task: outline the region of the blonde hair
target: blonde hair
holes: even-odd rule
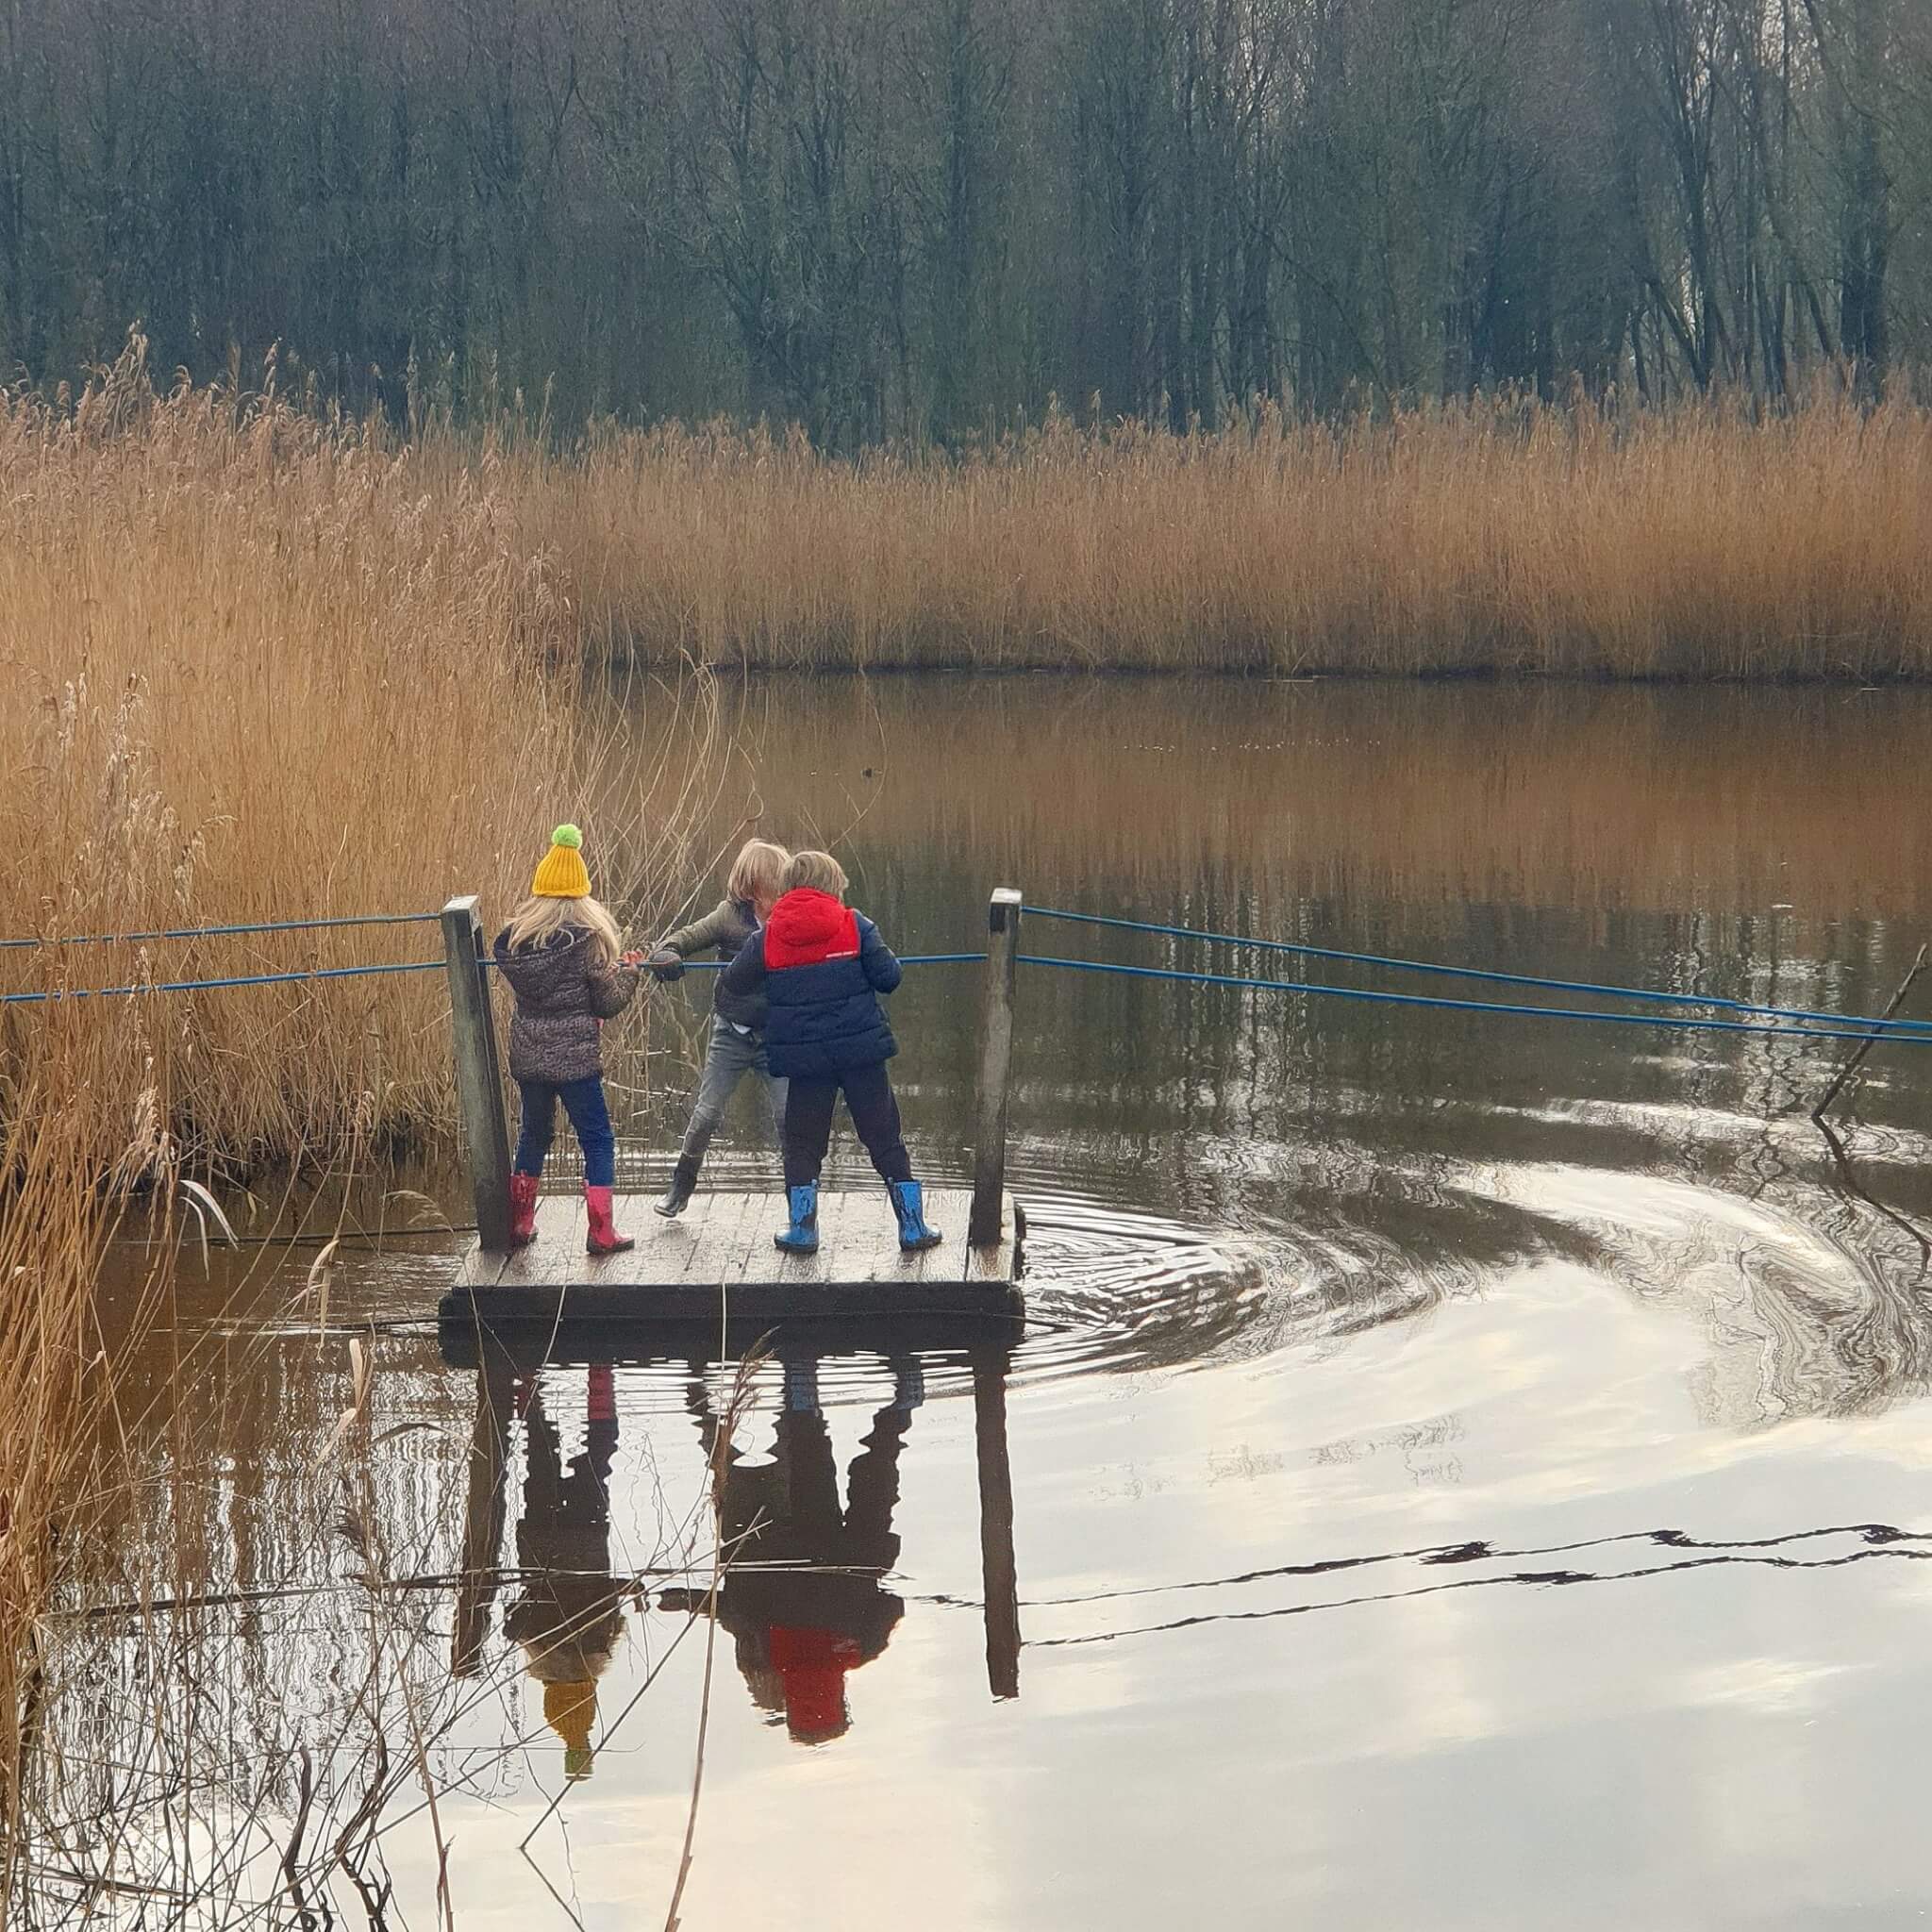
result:
[[[817,890],[836,896],[842,895],[848,885],[847,875],[835,858],[824,851],[806,850],[792,856],[784,874],[783,885],[785,891],[803,889]]]
[[[534,896],[525,900],[512,916],[508,928],[508,950],[514,953],[534,949],[548,943],[554,935],[567,926],[575,928],[579,941],[590,946],[591,962],[597,970],[608,972],[617,964],[622,951],[621,936],[613,916],[600,902],[589,896],[570,899]]]
[[[724,889],[733,900],[755,903],[774,900],[781,892],[791,856],[786,847],[755,838],[742,845],[731,866]]]

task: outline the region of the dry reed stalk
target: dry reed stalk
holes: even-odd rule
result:
[[[28,1769],[51,1694],[41,1620],[56,1583],[75,1551],[87,1545],[99,1517],[102,1473],[113,1467],[112,1414],[100,1399],[107,1377],[93,1287],[100,1257],[125,1197],[104,1184],[101,1134],[77,1101],[112,1086],[118,1057],[129,1044],[122,1028],[101,1028],[76,1006],[52,1012],[32,1077],[10,1086],[0,1142],[0,1919],[8,1915],[15,1898],[28,1797]],[[140,1095],[116,1158],[119,1180],[155,1185],[162,1235],[172,1234],[174,1151],[156,1092]],[[151,1310],[161,1282],[152,1272],[137,1280],[135,1322]]]
[[[1726,398],[1660,416],[1493,398],[1340,425],[1299,424],[1269,411],[1217,434],[1180,438],[1134,426],[1091,435],[1062,420],[959,459],[880,452],[848,464],[761,430],[601,431],[562,459],[526,442],[505,453],[496,475],[526,545],[553,558],[592,641],[660,663],[852,669],[923,666],[1402,674],[1475,671],[1619,676],[1852,678],[1932,676],[1932,414],[1900,398],[1871,412],[1825,388],[1789,415],[1760,419]]]
[[[0,647],[11,678],[0,740],[11,783],[0,804],[0,937],[68,938],[175,926],[434,909],[456,890],[479,890],[497,912],[520,896],[549,825],[567,816],[587,824],[600,894],[638,921],[682,877],[684,837],[708,811],[719,769],[716,707],[703,683],[608,693],[585,684],[575,620],[548,562],[525,551],[489,462],[434,477],[369,432],[307,421],[274,399],[151,391],[138,341],[122,365],[70,408],[18,397],[0,405]],[[117,1457],[149,1418],[116,1402],[122,1355],[108,1352],[95,1284],[105,1242],[136,1191],[155,1202],[147,1270],[111,1324],[127,1349],[170,1291],[182,1175],[280,1159],[361,1166],[393,1143],[451,1124],[445,996],[434,974],[109,999],[64,996],[99,987],[435,958],[435,927],[414,924],[176,943],[56,944],[0,951],[0,990],[64,995],[0,1011],[0,1785],[8,1898],[22,1855],[25,1769],[39,1714],[36,1632],[69,1552],[132,1478]],[[184,1635],[155,1635],[156,1701],[150,1743],[225,1749]],[[189,1417],[200,1369],[191,1347],[155,1400]],[[169,1873],[183,1888],[227,1883],[239,1854],[202,1845],[213,1866]],[[192,1575],[208,1555],[186,1545],[154,1554]],[[183,1422],[176,1475],[204,1453]],[[258,1784],[244,1839],[271,1788]]]

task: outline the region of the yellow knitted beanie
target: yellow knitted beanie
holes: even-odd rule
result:
[[[567,824],[555,828],[551,848],[537,869],[532,885],[533,895],[541,897],[579,898],[590,896],[591,883],[581,851],[582,834],[575,825]]]
[[[566,1744],[566,1774],[574,1778],[588,1775],[592,1755],[589,1746],[590,1733],[597,1712],[597,1695],[594,1682],[586,1680],[574,1682],[554,1682],[544,1685],[543,1704],[545,1720]]]

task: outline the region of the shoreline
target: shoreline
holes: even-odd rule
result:
[[[1387,670],[1371,667],[1338,667],[1291,671],[1255,666],[1109,664],[1068,665],[1036,661],[985,664],[967,659],[817,664],[779,659],[702,659],[615,651],[586,653],[597,668],[624,674],[677,670],[728,683],[791,678],[867,681],[931,677],[992,682],[1008,679],[1117,683],[1292,686],[1494,687],[1514,690],[1803,691],[1833,691],[1851,694],[1932,691],[1932,671],[1867,674],[1782,671],[1758,674],[1545,669],[1503,664]]]

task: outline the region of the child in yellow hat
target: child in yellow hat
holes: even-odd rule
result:
[[[540,1179],[552,1137],[556,1105],[560,1099],[584,1152],[589,1254],[607,1255],[632,1249],[634,1242],[616,1232],[613,1219],[614,1140],[602,1082],[601,1027],[623,1011],[638,991],[640,953],[624,951],[615,920],[591,895],[579,828],[568,824],[557,827],[525,902],[494,941],[494,958],[517,1003],[509,1033],[509,1068],[522,1094],[521,1126],[511,1179],[513,1243],[524,1246],[533,1239]]]

